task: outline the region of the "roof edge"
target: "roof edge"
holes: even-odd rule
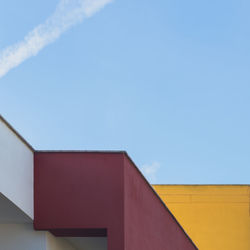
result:
[[[36,150],[18,133],[20,132],[16,132],[18,131],[12,127],[0,113],[0,121],[1,121],[13,132],[16,136],[17,137],[33,152]]]
[[[151,185],[145,177],[137,166],[132,159],[125,150],[124,154],[133,165],[135,168],[139,173],[142,177],[146,183],[151,189],[154,194],[165,208],[167,211],[171,216],[186,236],[196,249],[198,249],[198,248],[190,237],[181,225],[176,218],[163,201],[155,190],[154,191],[153,185]]]
[[[35,153],[95,153],[112,154],[110,153],[115,154],[122,154],[126,153],[126,151],[118,150],[35,150]]]

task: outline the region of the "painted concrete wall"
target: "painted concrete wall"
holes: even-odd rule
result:
[[[19,207],[23,211],[33,219],[33,153],[31,149],[23,142],[16,135],[0,118],[0,184],[0,192]]]
[[[46,231],[35,231],[33,228],[33,221],[13,203],[4,196],[0,194],[0,250],[79,250],[77,247],[73,248],[70,243],[70,242],[63,238],[55,237],[50,233]],[[84,248],[84,250],[90,249],[92,248]]]
[[[43,232],[37,232],[33,230],[33,225],[29,223],[25,223],[27,224],[0,224],[0,249],[3,250],[46,250],[46,242],[45,233]]]
[[[35,216],[34,225],[37,230],[41,230],[48,229],[58,236],[71,237],[86,237],[90,236],[101,237],[106,237],[108,232],[108,250],[120,250],[124,249],[123,218],[123,153],[61,152],[36,152],[35,155]],[[101,246],[101,249],[106,249],[106,244]]]
[[[237,250],[250,250],[250,186],[229,186],[185,185],[155,185],[154,188],[175,216],[199,249],[206,250],[216,249]]]
[[[0,249],[3,250],[79,250],[73,247],[70,242],[62,238],[54,237],[51,233],[44,231],[34,231],[32,223],[27,223],[15,224],[0,224]]]
[[[150,185],[144,180],[138,170],[134,166],[132,162],[126,157],[125,159],[125,167],[124,171],[125,177],[125,191],[124,189],[125,197],[125,250],[190,250],[197,249],[196,247],[184,232],[180,226],[158,197],[155,194],[152,190]]]
[[[78,250],[72,246],[68,241],[62,238],[56,237],[51,234],[52,233],[47,232],[46,235],[46,250]]]
[[[73,246],[78,250],[107,250],[107,237],[65,237],[66,240],[70,242],[72,246]]]
[[[189,250],[196,248],[177,222],[139,172],[132,163],[124,152],[111,153],[105,152],[35,152],[35,167],[34,171],[35,181],[35,218],[34,225],[37,230],[49,230],[58,236],[71,237],[96,236],[108,236],[108,250]],[[98,250],[102,249],[106,249],[106,245],[102,244]],[[85,244],[86,240],[77,243],[81,243]],[[91,247],[86,249],[95,249]]]

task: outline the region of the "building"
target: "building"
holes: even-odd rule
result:
[[[250,185],[154,185],[155,190],[173,213],[189,235],[193,240],[199,249],[206,250],[215,249],[238,250],[246,250],[250,249]]]
[[[0,116],[0,250],[138,250],[187,250],[191,249],[214,250],[250,250],[250,185],[155,185],[151,186],[146,180],[126,152],[50,151],[37,151],[28,143]]]
[[[98,152],[76,151],[37,151],[24,140],[4,119],[0,116],[0,250],[107,250],[169,250],[198,249],[179,223],[135,165],[126,152]]]

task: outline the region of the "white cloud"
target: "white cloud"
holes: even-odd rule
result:
[[[160,167],[160,164],[158,162],[154,162],[151,164],[144,164],[141,168],[142,172],[149,181],[151,183],[156,181],[157,170],[158,171]]]
[[[42,49],[49,44],[53,42],[57,39],[67,30],[74,25],[80,22],[85,18],[89,18],[102,8],[113,0],[60,0],[57,6],[55,11],[45,22],[41,24],[36,27],[26,35],[22,41],[16,44],[10,46],[1,51],[0,52],[0,78],[4,76],[9,71],[13,68],[17,66],[30,57],[35,56]]]

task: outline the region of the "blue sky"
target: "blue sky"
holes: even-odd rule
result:
[[[115,0],[96,13],[66,30],[52,43],[42,49],[36,56],[28,58],[0,78],[0,113],[37,149],[122,150],[126,150],[138,166],[142,168],[152,183],[184,184],[197,183],[201,184],[250,183],[250,28],[250,2],[246,0],[211,0],[139,1]],[[0,2],[0,55],[8,47],[23,40],[26,35],[54,13],[59,0],[27,1],[8,0]]]

